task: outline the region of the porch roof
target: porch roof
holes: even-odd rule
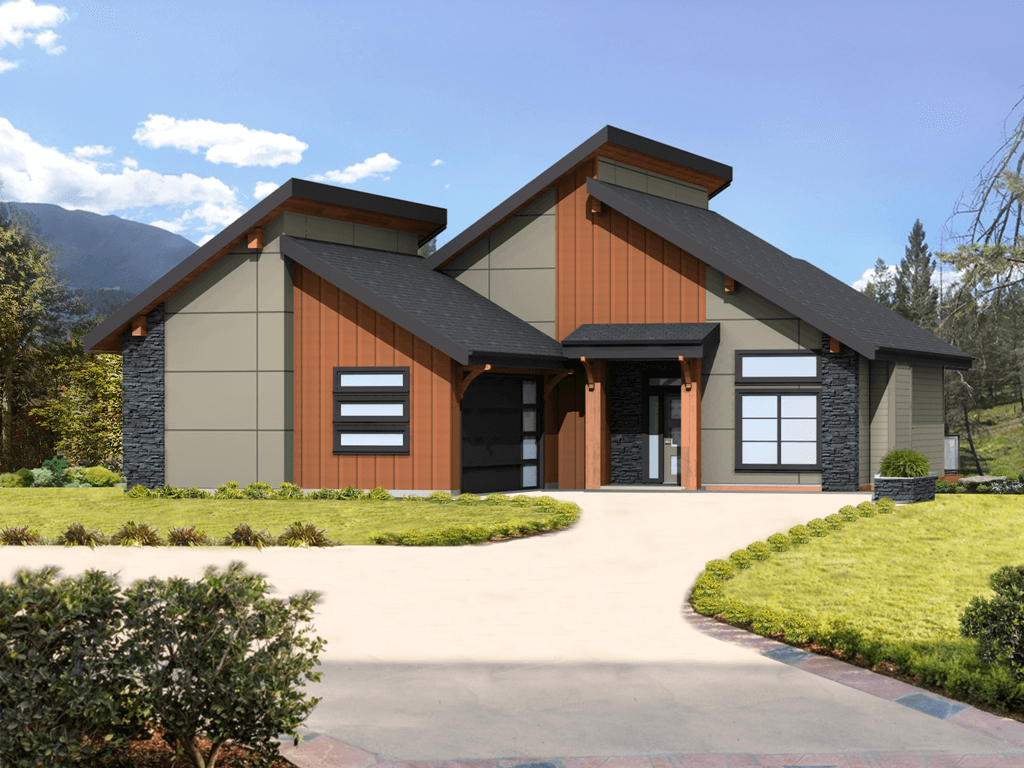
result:
[[[675,359],[681,356],[688,358],[701,358],[717,347],[720,337],[719,323],[583,324],[561,341],[567,357],[590,357],[596,359]]]

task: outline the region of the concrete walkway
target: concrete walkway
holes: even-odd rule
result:
[[[242,559],[286,595],[304,589],[322,590],[315,630],[330,642],[322,656],[324,678],[311,692],[324,698],[308,721],[309,734],[321,736],[282,751],[299,765],[370,765],[380,762],[478,760],[499,768],[530,762],[561,761],[560,768],[594,768],[610,757],[636,756],[628,765],[660,767],[644,755],[760,755],[774,765],[795,764],[807,755],[866,755],[948,755],[1011,753],[991,764],[1009,765],[1024,749],[1020,724],[975,717],[975,711],[894,694],[890,697],[808,670],[808,659],[786,657],[787,646],[753,648],[719,635],[684,607],[685,596],[704,563],[771,534],[869,498],[869,494],[663,493],[550,492],[552,496],[580,503],[584,514],[574,529],[534,538],[459,548],[344,547],[325,550],[161,550],[4,548],[0,562],[0,578],[10,578],[18,567],[58,563],[73,575],[88,567],[120,571],[123,585],[150,575],[200,577],[204,566]],[[591,757],[598,761],[576,766],[567,757]],[[862,672],[887,684],[899,682]]]

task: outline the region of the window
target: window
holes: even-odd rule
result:
[[[533,379],[523,379],[522,384],[523,419],[522,468],[522,488],[533,488],[539,486],[539,458],[538,445],[540,437],[540,429],[537,396],[537,381]]]
[[[749,351],[737,350],[736,354],[735,380],[737,384],[752,383],[817,383],[821,381],[820,356],[813,352],[799,351]]]
[[[334,393],[332,418],[334,434],[333,454],[408,454],[410,442],[410,422],[409,367],[335,367],[333,373],[333,389]]]
[[[736,391],[736,470],[820,470],[820,392],[788,391]]]

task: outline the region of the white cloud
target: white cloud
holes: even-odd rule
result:
[[[118,173],[103,171],[96,163],[37,143],[27,133],[17,130],[6,118],[0,118],[0,178],[5,198],[23,202],[45,202],[102,214],[148,207],[167,206],[185,212],[170,225],[182,224],[203,231],[219,229],[245,212],[238,204],[236,193],[219,179],[191,174],[169,175],[126,165]]]
[[[869,282],[873,281],[874,273],[874,266],[872,268],[865,270],[861,278],[854,282],[852,285],[856,290],[863,292]],[[895,278],[897,267],[893,265],[887,265],[887,270],[890,276]]]
[[[386,153],[380,153],[375,156],[366,159],[362,162],[346,167],[343,171],[335,170],[329,171],[325,174],[310,176],[311,180],[320,182],[327,181],[343,184],[353,184],[364,178],[371,177],[380,177],[387,181],[385,174],[392,172],[400,165],[400,161],[396,160]]]
[[[449,184],[445,184],[444,189],[448,189],[450,186],[450,182]]]
[[[257,182],[254,191],[254,197],[257,199],[262,199],[275,190],[281,185],[271,182]]]
[[[436,167],[442,165],[443,161],[440,159],[436,159],[431,165],[432,167]]]
[[[125,156],[121,161],[122,165],[133,170],[138,169],[139,163],[132,158]]]
[[[204,236],[197,244],[197,245],[201,247],[207,243],[212,240],[215,235],[212,234]]]
[[[0,59],[0,73],[17,68],[19,66],[19,62],[8,61]]]
[[[37,5],[31,0],[17,0],[0,4],[0,49],[10,44],[20,47],[26,38],[31,38],[42,48],[50,54],[57,55],[66,49],[62,46],[54,46],[58,36],[51,30],[37,33],[32,31],[56,26],[69,18],[65,9],[50,5]]]
[[[276,167],[283,163],[299,163],[308,145],[289,135],[248,128],[238,123],[226,124],[203,119],[191,120],[181,120],[164,115],[151,115],[134,134],[133,138],[142,145],[154,148],[169,146],[190,151],[196,155],[200,149],[206,149],[205,158],[211,163],[230,163],[237,167],[250,166],[263,166]]]
[[[931,276],[931,286],[938,288],[941,286],[944,291],[959,281],[961,274],[950,265],[946,265],[945,269],[942,272],[940,281],[940,273],[938,269],[934,269]],[[860,279],[856,280],[852,285],[856,290],[863,292],[869,282],[873,281],[874,275],[874,267],[864,271]],[[887,270],[890,275],[895,281],[898,269],[896,265],[887,265]]]
[[[110,147],[105,147],[101,145],[89,145],[87,146],[78,146],[73,148],[73,154],[76,158],[87,159],[112,153],[113,149]]]
[[[164,229],[173,233],[179,233],[185,229],[185,225],[175,222],[171,222],[160,220],[149,222],[150,225]]]

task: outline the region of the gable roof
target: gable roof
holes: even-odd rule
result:
[[[724,180],[717,188],[709,191],[709,200],[730,185],[732,180],[732,167],[609,125],[603,128],[439,249],[425,261],[431,269],[440,269],[453,259],[466,247],[538,196],[560,177],[599,149],[609,144],[637,152],[678,165]]]
[[[464,365],[488,363],[521,367],[565,368],[562,347],[558,342],[452,277],[428,268],[422,257],[286,236],[281,236],[282,253]]]
[[[382,217],[397,229],[415,233],[421,245],[445,229],[448,220],[445,209],[294,178],[286,182],[126,304],[82,339],[86,350],[101,352],[121,352],[122,332],[129,327],[133,317],[147,313],[176,292],[219,259],[242,243],[247,233],[268,223],[282,213],[289,212],[355,221],[379,226]]]
[[[973,358],[806,261],[792,257],[715,212],[588,178],[587,192],[621,213],[849,347],[870,360],[896,360],[969,369]]]

